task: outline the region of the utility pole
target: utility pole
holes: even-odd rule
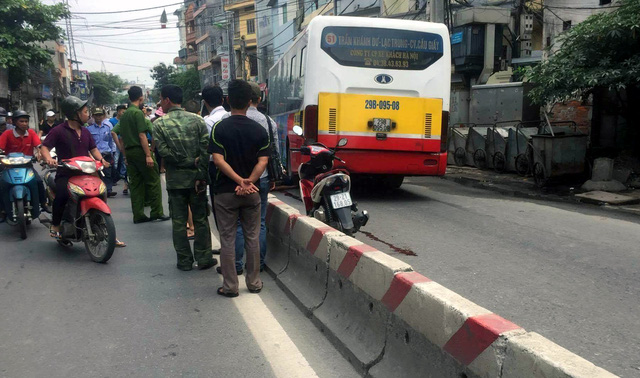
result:
[[[240,41],[241,53],[240,63],[241,67],[241,74],[242,80],[247,80],[246,73],[246,64],[245,66],[246,58],[246,42],[245,37],[243,34]]]
[[[235,26],[233,13],[227,12],[228,20],[227,34],[229,55],[229,64],[230,80],[237,78],[235,64],[234,36],[235,34],[234,30]],[[230,76],[233,75],[233,77]]]
[[[67,35],[69,39],[70,49],[69,53],[70,53],[71,62],[76,64],[76,70],[79,71],[79,63],[77,59],[76,51],[75,46],[73,35],[73,31],[71,23],[71,18],[69,15],[66,19],[66,25]],[[67,9],[69,9],[69,5],[68,0],[64,0]]]

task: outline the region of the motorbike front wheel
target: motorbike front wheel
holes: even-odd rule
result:
[[[20,236],[23,240],[27,238],[27,220],[25,212],[25,203],[23,199],[15,199],[15,204],[17,224],[18,228],[19,228]]]
[[[93,237],[89,236],[87,231],[85,231],[84,239],[85,247],[92,261],[99,263],[106,263],[111,257],[114,251],[116,242],[116,232],[115,225],[111,216],[100,211],[93,209],[91,209],[88,215]]]

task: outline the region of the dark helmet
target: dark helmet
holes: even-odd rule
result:
[[[61,106],[62,113],[70,120],[76,120],[76,113],[80,110],[87,105],[88,101],[84,101],[74,96],[68,96],[62,101]]]
[[[12,118],[16,119],[18,118],[25,117],[29,118],[30,116],[26,111],[22,110],[18,110],[13,113]]]
[[[0,117],[7,117],[8,115],[8,114],[5,108],[1,107],[0,108]]]

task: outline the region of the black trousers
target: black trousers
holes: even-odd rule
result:
[[[52,216],[52,226],[59,226],[61,223],[65,208],[66,205],[70,197],[67,186],[70,177],[66,176],[56,176],[55,181],[56,187],[55,194],[56,194],[53,205]]]

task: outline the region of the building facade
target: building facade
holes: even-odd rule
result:
[[[233,51],[234,71],[231,76],[240,79],[258,81],[257,34],[255,4],[254,0],[230,0],[225,3],[224,10],[232,14],[233,46]]]

